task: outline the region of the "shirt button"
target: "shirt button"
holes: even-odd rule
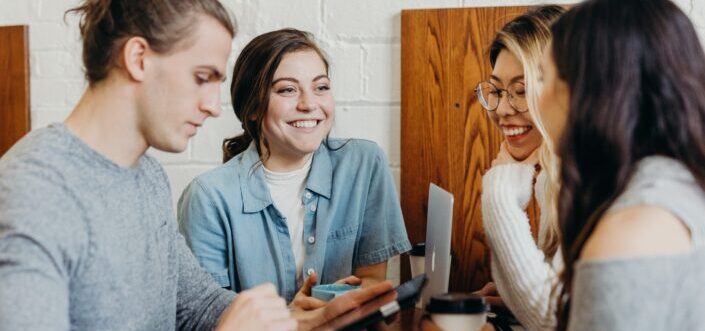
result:
[[[312,196],[313,195],[309,192],[306,192],[305,194],[305,198],[310,199]]]
[[[310,204],[310,210],[314,212],[316,211],[316,205],[312,204],[311,206]]]
[[[310,276],[315,272],[313,268],[309,268],[307,271],[307,275]]]
[[[308,242],[309,244],[313,244],[315,241],[315,237],[313,236],[309,236],[308,238]]]

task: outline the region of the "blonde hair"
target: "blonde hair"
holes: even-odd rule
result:
[[[545,198],[547,210],[541,210],[543,220],[549,222],[545,236],[541,242],[541,249],[547,258],[552,257],[556,254],[560,241],[560,231],[558,226],[557,201],[558,192],[560,187],[559,178],[559,161],[555,152],[554,143],[548,135],[538,113],[539,80],[539,65],[544,49],[549,43],[551,39],[550,25],[566,10],[559,6],[552,5],[537,7],[507,23],[498,33],[490,48],[490,59],[493,67],[500,51],[505,49],[512,53],[523,65],[525,83],[526,87],[528,108],[534,124],[543,138],[539,153],[539,160],[542,170],[546,172],[547,180],[546,186],[542,188],[546,194]]]

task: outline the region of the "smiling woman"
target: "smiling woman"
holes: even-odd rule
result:
[[[334,102],[331,91],[330,80],[327,74],[327,68],[318,53],[312,50],[303,50],[284,55],[281,62],[274,75],[269,98],[269,105],[263,123],[263,133],[268,146],[263,146],[269,153],[269,158],[264,161],[266,168],[275,171],[285,171],[302,167],[301,161],[307,160],[309,155],[317,149],[330,130],[334,117]]]
[[[490,117],[501,129],[506,139],[491,167],[483,177],[482,207],[483,223],[487,241],[492,251],[492,273],[496,286],[490,284],[483,289],[482,294],[492,296],[498,295],[526,328],[533,330],[550,329],[554,327],[555,293],[552,288],[562,267],[562,258],[558,251],[558,231],[554,208],[552,204],[556,189],[551,179],[554,173],[555,156],[551,149],[551,139],[544,139],[542,118],[538,118],[538,68],[543,48],[549,43],[551,37],[549,25],[565,11],[560,6],[542,6],[533,9],[507,23],[497,35],[490,48],[490,61],[493,69],[489,81],[480,83],[476,90],[478,98]],[[532,236],[525,210],[533,192],[541,210],[537,242]],[[540,163],[538,155],[543,148],[544,155]],[[541,171],[536,175],[537,164]]]
[[[492,55],[493,70],[489,81],[481,82],[476,89],[481,104],[487,111],[489,116],[501,130],[505,137],[506,147],[511,156],[518,160],[524,160],[539,147],[542,141],[539,131],[534,128],[533,120],[528,112],[529,108],[527,102],[524,70],[522,62],[510,51],[506,47]]]
[[[308,33],[292,29],[284,29],[259,35],[245,47],[236,61],[231,89],[234,111],[243,126],[244,134],[224,141],[224,165],[198,177],[186,188],[179,202],[178,213],[181,230],[202,266],[223,286],[239,292],[265,282],[272,282],[293,306],[307,309],[325,304],[310,297],[310,287],[317,282],[326,284],[338,281],[366,286],[386,278],[386,260],[410,249],[394,184],[383,152],[374,142],[355,139],[344,140],[327,138],[336,113],[328,62]]]

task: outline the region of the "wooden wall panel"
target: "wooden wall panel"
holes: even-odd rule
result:
[[[12,145],[30,130],[29,95],[29,73],[28,30],[27,26],[0,27],[0,157],[4,154]]]
[[[476,290],[490,280],[490,258],[482,227],[480,195],[483,175],[498,151],[503,138],[477,101],[473,89],[478,82],[488,78],[491,72],[488,57],[488,47],[496,32],[507,21],[525,11],[527,7],[496,7],[492,8],[473,8],[418,10],[407,10],[402,12],[401,196],[402,208],[411,243],[425,241],[428,186],[431,181],[452,192],[455,198],[452,245],[453,262],[451,269],[450,290],[458,291]],[[537,209],[533,201],[529,210],[533,230],[537,229]],[[402,278],[408,277],[408,266],[402,262]]]

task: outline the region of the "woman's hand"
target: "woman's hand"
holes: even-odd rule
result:
[[[270,282],[239,293],[221,315],[215,330],[263,330],[292,331],[297,329],[297,321],[293,319],[284,299],[278,296],[276,289]]]
[[[371,265],[357,267],[353,274],[361,280],[361,286],[366,287],[380,282],[386,280],[387,265],[387,261],[383,261],[383,262]]]
[[[289,305],[289,308],[293,310],[301,310],[306,311],[313,310],[324,307],[327,303],[327,302],[318,299],[311,296],[312,287],[317,283],[317,274],[313,273],[305,281],[301,288],[297,293],[292,301]],[[349,276],[335,282],[335,284],[361,285],[361,280],[355,276]]]
[[[349,276],[345,278],[339,280],[334,283],[336,284],[341,284],[356,285],[360,285],[362,282],[363,281],[359,278],[353,275],[354,276]]]
[[[522,161],[518,161],[512,157],[512,156],[508,151],[507,147],[506,142],[502,142],[499,152],[494,160],[492,161],[491,166],[493,167],[497,165],[519,163],[530,165],[536,165],[538,162],[538,155],[540,148],[535,149],[527,158]]]
[[[488,283],[484,285],[481,289],[472,293],[473,294],[479,295],[484,297],[487,303],[494,306],[505,306],[496,288],[496,284],[492,282],[488,282]]]
[[[323,307],[327,304],[326,302],[312,297],[311,292],[312,287],[316,284],[317,280],[317,275],[314,273],[305,279],[304,283],[293,299],[289,306],[290,310],[300,310],[305,311],[314,310]]]
[[[396,298],[396,293],[393,289],[392,283],[388,281],[384,281],[374,285],[356,290],[351,291],[328,302],[324,307],[309,311],[293,311],[293,315],[299,323],[299,330],[310,330],[319,326],[359,307],[369,301],[379,297],[384,300],[392,300]]]

